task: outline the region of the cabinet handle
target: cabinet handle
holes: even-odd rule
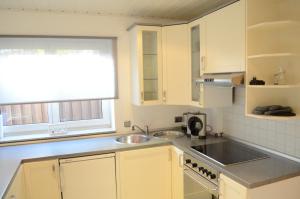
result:
[[[163,101],[166,102],[166,91],[163,91]]]
[[[8,198],[12,199],[16,199],[16,196],[14,195],[10,195],[10,197]]]
[[[206,57],[205,56],[201,56],[201,57],[202,71],[205,72],[206,68]]]
[[[222,199],[224,195],[224,183],[222,179],[220,177],[219,180],[219,187],[220,187],[219,191],[219,195],[220,199]]]
[[[179,157],[179,165],[182,169],[183,167],[183,154],[180,154]]]
[[[141,91],[141,103],[145,102],[144,101],[144,93],[145,92]]]
[[[54,164],[53,163],[52,168],[53,173],[55,173],[56,172],[56,168]]]

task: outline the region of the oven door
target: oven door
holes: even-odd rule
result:
[[[218,197],[218,186],[210,182],[189,168],[185,166],[184,173],[184,199],[217,199]]]

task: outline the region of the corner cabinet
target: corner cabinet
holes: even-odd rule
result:
[[[172,199],[172,182],[172,152],[170,146],[164,146],[162,147],[158,147],[134,150],[129,151],[117,152],[117,171],[118,175],[117,179],[118,183],[118,187],[119,199]]]
[[[59,174],[59,164],[57,159],[55,160],[40,161],[36,162],[24,163],[24,169],[25,179],[27,198],[30,199],[61,199],[60,181]]]
[[[23,167],[21,164],[21,166],[18,170],[13,181],[8,190],[4,199],[26,199],[26,193],[25,189],[24,174]]]
[[[188,35],[189,33],[188,28],[188,24],[181,24],[179,25],[173,25],[162,27],[162,38],[163,60],[163,104],[172,105],[188,105],[190,96],[189,87],[189,42]]]
[[[131,44],[131,73],[132,85],[132,103],[135,105],[156,105],[162,103],[162,58],[161,31],[162,27],[150,26],[135,26],[130,30]]]

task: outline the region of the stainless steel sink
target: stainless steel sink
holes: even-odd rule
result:
[[[123,136],[116,138],[116,141],[120,143],[127,144],[136,144],[143,143],[147,142],[151,140],[151,137],[144,135],[138,134],[134,134],[136,135],[129,135]]]
[[[179,131],[161,131],[154,133],[153,136],[156,137],[162,138],[173,139],[178,138],[184,136],[184,133]]]

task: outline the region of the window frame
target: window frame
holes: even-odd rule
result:
[[[98,132],[103,131],[103,129],[115,130],[114,115],[114,105],[113,100],[101,100],[102,106],[102,113],[103,117],[100,119],[83,120],[73,121],[59,122],[59,104],[55,103],[49,104],[48,111],[48,115],[49,121],[48,123],[30,124],[16,125],[8,126],[3,126],[4,130],[4,138],[19,136],[29,137],[35,137],[39,135],[42,137],[51,135],[52,136],[59,136],[63,135],[65,136],[69,136],[80,133],[80,131],[85,132],[83,131],[87,131],[90,133],[81,133],[86,134]],[[64,128],[63,131],[56,131],[52,132],[51,129],[57,128]]]

